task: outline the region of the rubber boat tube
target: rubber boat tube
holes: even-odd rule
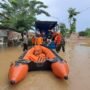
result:
[[[44,63],[36,63],[32,60],[25,60],[25,57],[29,51],[25,52],[22,56],[20,56],[18,61],[15,62],[15,64],[11,64],[9,71],[9,80],[11,84],[15,84],[19,82],[25,78],[28,72],[29,71],[44,70],[49,70],[53,72],[55,76],[59,77],[59,78],[67,80],[68,78],[69,71],[69,67],[66,61],[64,60],[60,57],[54,52],[51,50],[50,50],[46,47],[42,46],[43,47],[45,47],[43,48],[49,50],[49,56],[51,53],[52,57],[54,54],[55,58],[51,60],[51,59],[46,60]]]

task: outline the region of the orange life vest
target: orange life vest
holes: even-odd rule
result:
[[[61,36],[60,34],[57,34],[54,41],[56,44],[60,44],[61,42],[62,37]]]
[[[42,37],[38,37],[36,40],[36,45],[42,45],[43,43],[43,38]]]
[[[35,44],[35,37],[32,37],[32,44]]]
[[[27,60],[31,60],[32,61],[37,62],[39,56],[41,55],[46,58],[51,59],[55,58],[56,57],[52,52],[52,51],[45,47],[43,46],[38,45],[36,46],[40,46],[41,51],[43,51],[38,55],[33,54],[35,53],[35,46],[28,51],[26,55],[25,55],[23,59]]]

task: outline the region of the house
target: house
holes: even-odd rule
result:
[[[19,40],[21,38],[21,34],[13,31],[7,30],[0,30],[0,45],[3,45],[8,43],[8,41],[12,41],[13,43],[13,40]]]
[[[8,35],[7,30],[0,30],[0,45],[1,45],[5,44],[8,38],[7,39]]]

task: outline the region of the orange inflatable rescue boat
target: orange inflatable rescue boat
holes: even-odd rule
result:
[[[56,76],[62,79],[68,80],[66,79],[68,79],[69,69],[67,62],[58,56],[55,52],[44,46],[40,46],[39,45],[35,46],[27,51],[23,53],[24,54],[20,56],[18,61],[15,62],[15,64],[11,64],[9,71],[9,80],[12,85],[15,84],[16,84],[22,80],[27,76],[28,71],[44,70],[51,70],[54,74]],[[45,60],[41,62],[40,61],[40,60]]]

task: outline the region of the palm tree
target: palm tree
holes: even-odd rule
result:
[[[75,16],[76,16],[81,12],[77,12],[75,8],[69,8],[68,12],[69,14],[69,18],[68,16],[70,27],[70,33],[72,33],[74,31],[75,33],[76,30],[72,30],[73,25],[75,25],[74,27],[76,28],[76,20]]]

